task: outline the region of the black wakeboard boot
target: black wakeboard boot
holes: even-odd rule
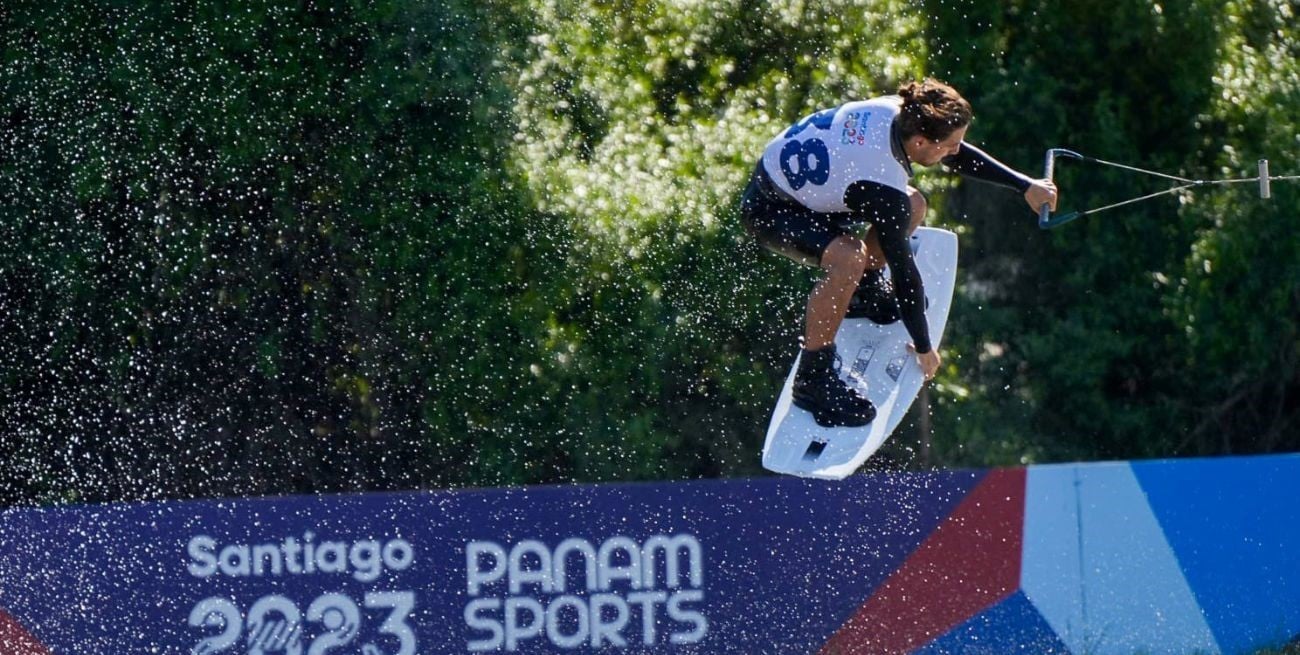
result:
[[[845,318],[865,318],[879,325],[891,324],[901,319],[901,310],[891,281],[882,270],[865,271],[850,301]]]
[[[818,424],[824,427],[855,427],[868,424],[875,418],[876,410],[872,402],[839,378],[840,363],[834,344],[819,350],[803,350],[792,388],[792,401],[798,407],[811,413]]]

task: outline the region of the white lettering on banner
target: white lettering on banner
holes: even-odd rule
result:
[[[326,655],[342,652],[370,655],[416,655],[419,647],[411,621],[417,600],[414,591],[366,591],[360,597],[324,588],[320,594],[302,605],[281,594],[264,595],[248,604],[246,614],[236,599],[216,595],[197,602],[188,616],[188,625],[206,633],[190,650],[191,655],[214,655],[218,653],[244,653],[248,655]],[[309,530],[298,536],[289,536],[277,542],[221,544],[215,537],[202,534],[192,536],[186,547],[188,574],[200,579],[222,576],[237,578],[292,575],[348,576],[362,583],[374,583],[386,573],[404,571],[414,564],[414,546],[402,539],[320,540]],[[369,641],[360,641],[368,629]]]
[[[235,602],[223,597],[211,597],[198,602],[189,614],[188,623],[192,628],[217,629],[219,633],[201,639],[190,650],[191,655],[208,655],[237,652],[241,635],[246,633],[244,654],[255,655],[283,652],[287,655],[302,655],[306,645],[306,655],[322,655],[351,644],[362,633],[362,610],[351,597],[341,593],[325,593],[312,601],[304,615],[292,600],[280,594],[266,595],[256,600],[248,611],[247,620]],[[377,630],[377,640],[361,644],[361,652],[370,655],[417,655],[417,641],[410,620],[415,608],[415,594],[410,591],[395,592],[367,592],[363,604],[366,609],[383,612],[386,616]],[[305,624],[317,624],[321,627],[310,640],[306,639]],[[397,651],[387,650],[395,640]]]
[[[703,550],[693,535],[654,535],[641,544],[627,536],[613,536],[596,546],[582,538],[567,538],[552,549],[539,540],[524,540],[507,547],[492,541],[478,540],[466,543],[466,587],[470,600],[465,607],[464,619],[472,637],[466,647],[473,652],[500,650],[515,651],[543,639],[558,648],[570,649],[582,647],[624,649],[666,643],[682,645],[698,643],[707,636],[709,623],[700,607],[704,602]],[[671,623],[674,631],[659,634],[666,623]]]
[[[220,575],[231,577],[251,577],[317,574],[350,574],[359,582],[374,582],[385,570],[400,571],[410,567],[414,560],[413,545],[400,538],[381,543],[373,540],[315,542],[315,535],[307,530],[300,540],[293,536],[284,537],[283,541],[259,544],[230,544],[220,547],[216,539],[207,535],[194,535],[189,542],[186,550],[191,560],[187,568],[190,574],[200,579]]]

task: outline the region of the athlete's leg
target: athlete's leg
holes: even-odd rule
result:
[[[816,212],[781,198],[768,187],[770,183],[760,164],[752,177],[741,201],[741,219],[747,230],[765,248],[800,263],[822,267],[827,273],[810,294],[806,312],[805,340],[791,390],[791,400],[794,405],[810,413],[818,424],[825,426],[861,426],[873,420],[876,411],[870,400],[838,377],[838,358],[834,344],[834,336],[843,317],[848,300],[864,270],[866,258],[864,243],[841,222],[841,216]]]
[[[794,405],[811,413],[815,421],[822,426],[861,426],[873,420],[877,410],[867,397],[845,383],[838,375],[839,367],[834,338],[851,297],[864,270],[867,255],[862,239],[841,233],[823,250],[819,262],[826,274],[810,294],[806,312],[805,342],[791,391],[791,399]]]
[[[816,284],[810,295],[806,309],[805,348],[809,350],[817,350],[832,344],[851,297],[867,265],[868,255],[864,241],[850,235],[840,235],[831,242],[822,254],[820,264],[827,275]]]
[[[907,191],[910,207],[910,224],[908,234],[914,233],[916,229],[924,223],[928,205],[925,195],[916,188],[908,186]],[[884,253],[880,246],[876,229],[870,228],[864,239],[868,253],[867,270],[881,270],[885,265]]]

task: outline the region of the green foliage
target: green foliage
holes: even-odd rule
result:
[[[517,96],[516,159],[540,209],[571,215],[591,247],[616,259],[641,259],[650,241],[667,232],[681,237],[713,231],[744,183],[762,146],[790,122],[816,109],[842,102],[845,97],[863,97],[919,72],[920,19],[900,2],[776,3],[757,8],[736,0],[670,3],[555,0],[535,3],[537,19],[527,60],[513,83]]]
[[[917,73],[917,58],[897,53],[919,52],[919,18],[897,2],[775,3],[757,11],[748,3],[729,0],[695,3],[536,2],[529,48],[511,83],[517,97],[513,161],[538,211],[565,217],[570,251],[564,284],[580,293],[558,297],[552,317],[565,336],[549,344],[560,351],[538,368],[555,382],[549,396],[568,410],[558,442],[572,445],[574,475],[587,479],[755,473],[764,425],[794,344],[810,273],[758,252],[740,230],[733,206],[764,144],[793,120],[815,109],[884,88]]]
[[[1200,452],[1247,452],[1300,448],[1295,401],[1300,385],[1300,237],[1293,225],[1300,198],[1294,182],[1275,182],[1271,200],[1260,200],[1254,183],[1207,195],[1185,205],[1184,214],[1194,220],[1195,238],[1166,306],[1186,339],[1185,367],[1200,372],[1185,391],[1185,397],[1203,408],[1189,438]],[[1201,119],[1209,135],[1222,143],[1220,154],[1209,162],[1211,172],[1227,176],[1239,171],[1254,172],[1257,159],[1272,160],[1272,175],[1291,174],[1300,148],[1295,126],[1300,120],[1300,37],[1294,32],[1295,6],[1286,2],[1242,3],[1227,6],[1229,33],[1214,78],[1218,90]]]
[[[766,141],[799,116],[930,73],[954,83],[976,106],[971,138],[1020,170],[1034,171],[1051,144],[1202,178],[1248,174],[1261,156],[1292,174],[1299,93],[1294,7],[1285,2],[1096,3],[855,0],[816,2],[521,0],[375,0],[289,7],[277,2],[17,4],[0,13],[0,121],[0,360],[0,498],[12,502],[756,474],[763,428],[791,355],[813,272],[758,250],[738,226],[734,203]],[[1250,186],[1205,190],[1039,232],[1018,196],[924,172],[935,221],[962,234],[962,275],[940,379],[933,389],[933,464],[966,465],[1294,448],[1300,239],[1289,226],[1298,203],[1294,186],[1275,183],[1273,201],[1259,202]],[[1063,208],[1094,206],[1149,189],[1138,177],[1062,165]],[[894,438],[899,457],[915,445],[914,427]]]
[[[953,350],[980,363],[961,377],[972,389],[959,416],[940,414],[936,431],[944,453],[996,439],[1025,462],[1045,459],[1160,456],[1217,453],[1215,445],[1191,442],[1206,405],[1224,392],[1201,361],[1200,346],[1188,338],[1179,287],[1198,237],[1197,207],[1232,197],[1219,188],[1097,215],[1047,233],[1038,232],[1022,203],[986,199],[982,190],[964,187],[950,197],[946,210],[966,221],[964,274],[967,288],[955,313]],[[1101,3],[1030,2],[966,7],[961,17],[936,5],[930,37],[953,46],[932,45],[936,67],[968,89],[978,117],[971,134],[1024,170],[1035,170],[1046,146],[1065,146],[1098,157],[1196,177],[1244,176],[1254,168],[1213,162],[1213,152],[1228,145],[1210,125],[1214,102],[1225,93],[1222,63],[1236,57],[1236,20],[1221,21],[1223,2],[1180,3],[1174,6],[1114,1]],[[1163,188],[1164,182],[1065,161],[1058,165],[1063,210],[1096,206]],[[1258,330],[1273,330],[1244,304],[1235,315]],[[1261,120],[1244,114],[1233,118],[1240,126]],[[1278,129],[1290,129],[1296,118],[1279,118]],[[1295,207],[1279,196],[1275,208]],[[1261,288],[1269,278],[1251,276]]]
[[[5,183],[17,202],[6,206],[4,250],[6,359],[24,364],[6,369],[4,425],[16,492],[107,497],[320,490],[472,480],[474,415],[497,415],[482,389],[522,378],[515,371],[495,372],[495,358],[521,359],[516,339],[500,355],[475,347],[473,335],[485,324],[509,328],[507,298],[520,270],[502,268],[511,246],[498,235],[522,230],[524,218],[505,175],[501,140],[463,127],[483,123],[504,104],[504,88],[492,82],[498,50],[493,39],[507,37],[512,24],[477,4],[366,3],[350,7],[285,7],[278,3],[24,6],[7,15],[4,110],[8,131]]]

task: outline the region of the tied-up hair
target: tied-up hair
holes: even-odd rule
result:
[[[898,120],[900,134],[905,139],[918,134],[934,141],[943,141],[955,131],[970,124],[973,114],[970,104],[956,90],[944,83],[930,78],[918,82],[911,82],[899,88],[897,94],[904,100]]]

